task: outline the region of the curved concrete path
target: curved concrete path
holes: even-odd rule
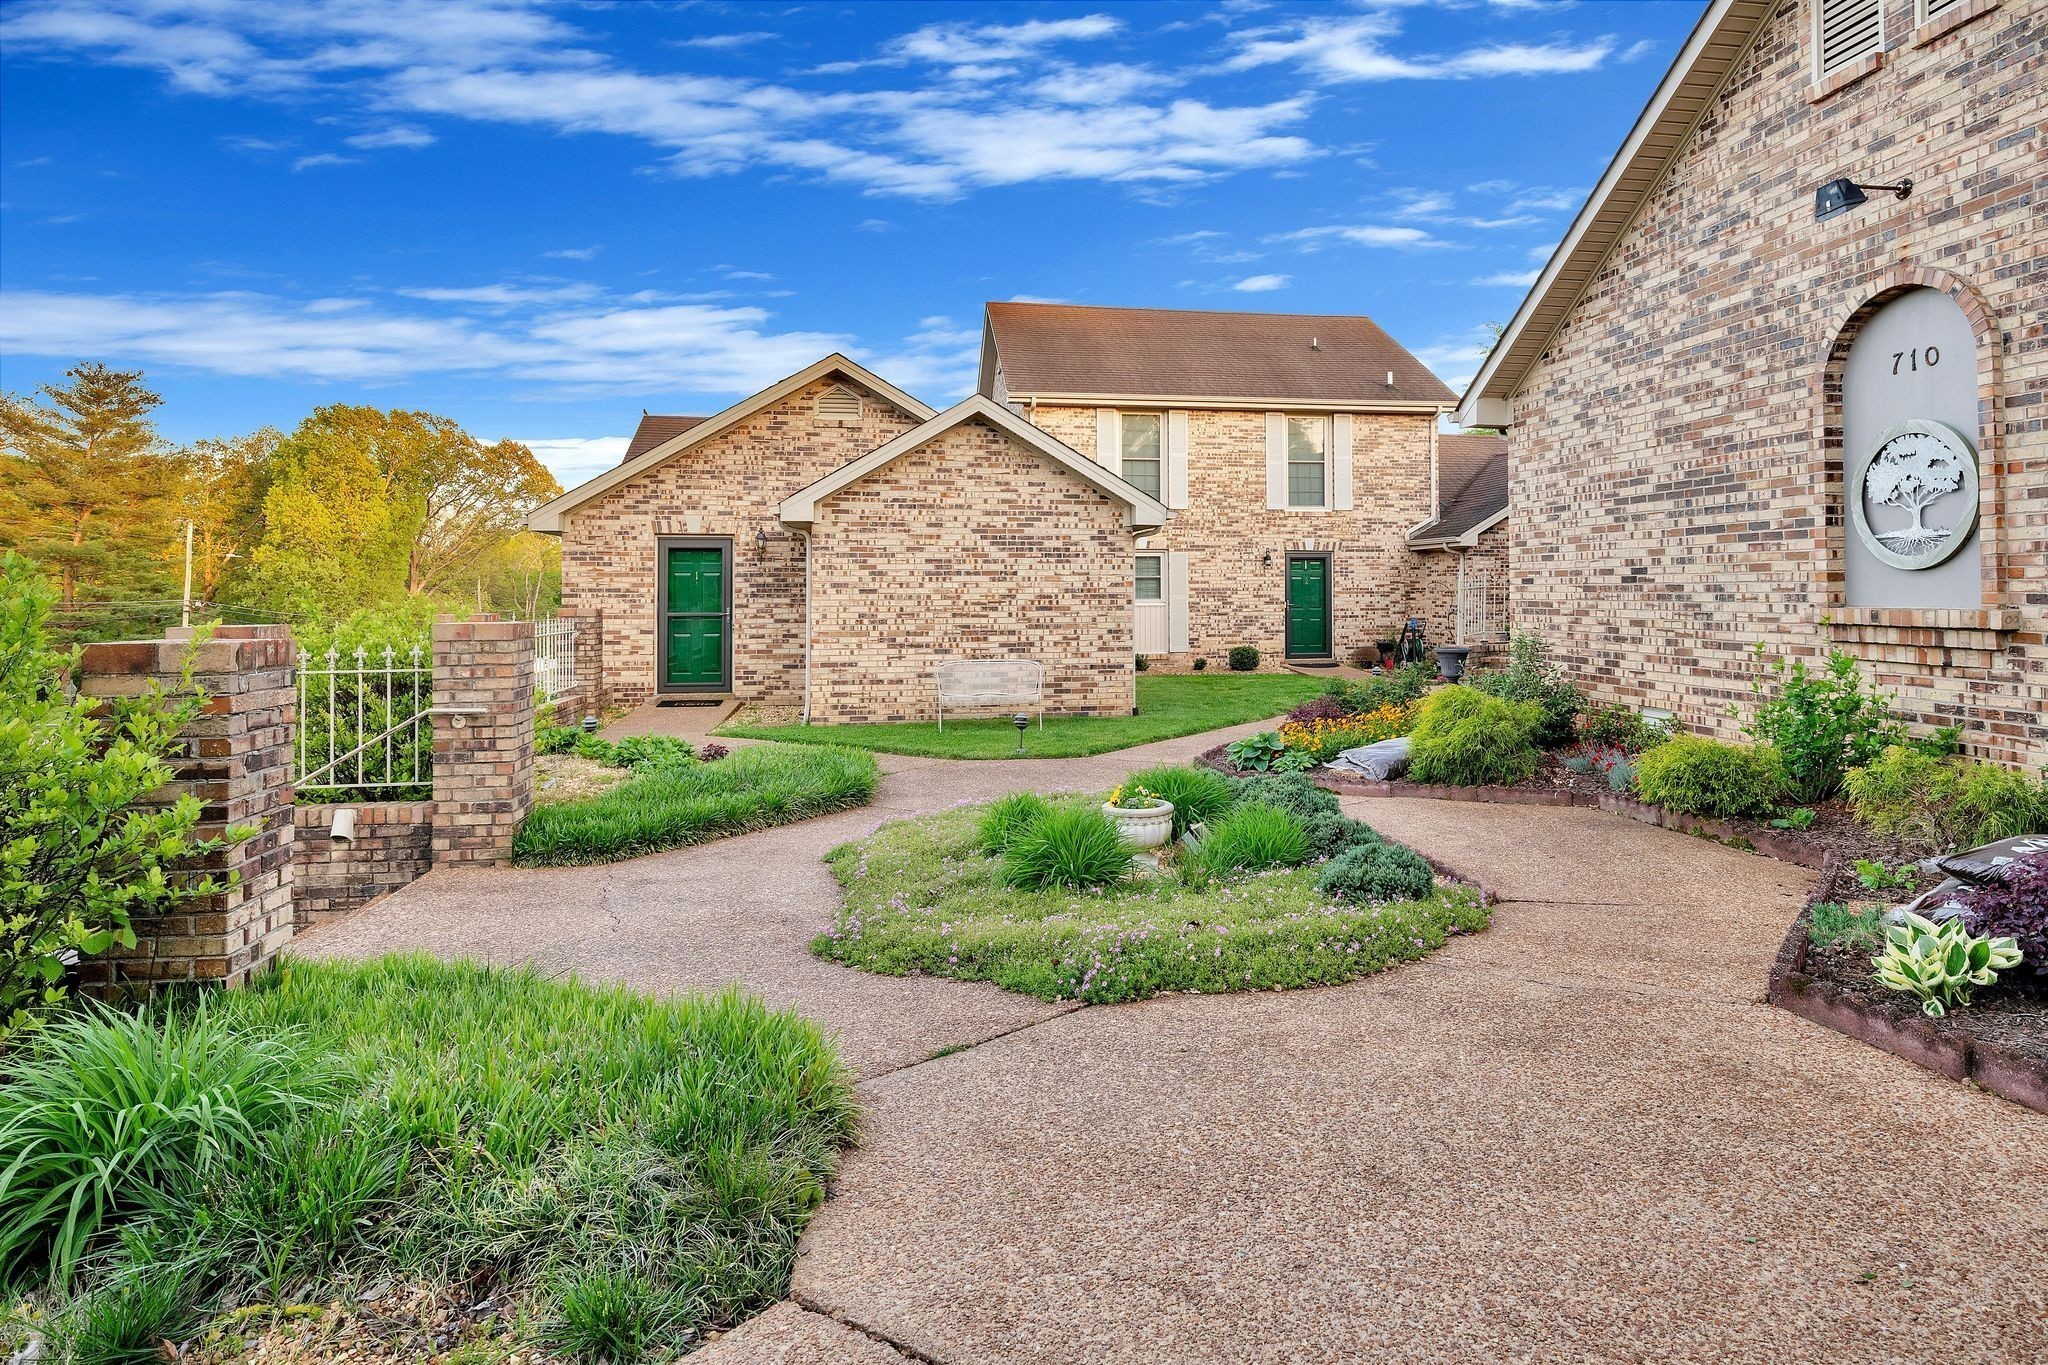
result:
[[[963,983],[871,977],[815,961],[804,950],[835,890],[814,855],[895,816],[1020,788],[1104,787],[1131,767],[1206,748],[1207,735],[1092,759],[1010,765],[893,759],[877,807],[597,871],[441,873],[306,940],[316,953],[366,953],[404,946],[523,959],[663,990],[739,981],[839,1028],[862,1080],[863,1137],[805,1238],[791,1300],[706,1349],[706,1364],[843,1362],[1638,1361],[2022,1361],[2048,1358],[2048,1120],[1763,1005],[1765,973],[1810,876],[1765,859],[1589,810],[1347,798],[1351,812],[1484,881],[1504,897],[1493,928],[1408,967],[1347,987],[1071,1010]]]

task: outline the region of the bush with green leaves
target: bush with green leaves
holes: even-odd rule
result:
[[[1304,824],[1292,811],[1257,803],[1237,805],[1211,825],[1207,837],[1187,852],[1182,863],[1196,876],[1225,877],[1235,873],[1296,866],[1308,860],[1312,850]]]
[[[1232,780],[1211,770],[1190,765],[1161,765],[1130,773],[1125,784],[1143,786],[1174,805],[1172,837],[1180,838],[1190,826],[1209,821],[1228,809],[1237,796]]]
[[[70,954],[91,957],[115,945],[134,947],[133,920],[224,889],[227,880],[178,871],[223,845],[195,837],[202,805],[190,794],[162,807],[144,801],[174,776],[168,759],[180,751],[179,731],[198,715],[206,700],[186,680],[176,696],[155,688],[138,697],[113,699],[101,716],[102,699],[65,695],[76,655],[49,647],[47,629],[55,593],[28,561],[10,553],[0,558],[0,1040],[34,1023],[64,998],[65,958]]]
[[[1390,673],[1381,673],[1360,681],[1340,680],[1331,683],[1326,694],[1340,700],[1346,713],[1366,714],[1388,706],[1397,706],[1420,699],[1432,688],[1438,676],[1434,664],[1418,661],[1404,665]]]
[[[1649,722],[1637,708],[1611,703],[1584,711],[1578,720],[1576,728],[1579,744],[1598,749],[1617,749],[1629,754],[1639,754],[1671,738],[1669,727]]]
[[[1844,780],[1848,800],[1857,819],[1873,831],[1921,848],[1942,851],[2048,830],[2048,784],[2036,785],[2020,772],[1999,765],[1933,755],[1905,745],[1891,745],[1865,766],[1850,769]]]
[[[1289,753],[1288,748],[1275,731],[1263,731],[1232,742],[1225,749],[1230,764],[1243,771],[1254,772],[1268,772]]]
[[[697,761],[698,756],[694,744],[668,736],[628,736],[614,742],[606,762],[611,766],[633,769],[659,764],[687,764]]]
[[[1766,661],[1766,648],[1760,643],[1752,647],[1759,666],[1751,687],[1757,699],[1754,715],[1744,729],[1760,743],[1773,747],[1781,756],[1788,796],[1803,805],[1830,799],[1841,791],[1847,770],[1875,761],[1887,746],[1901,742],[1905,732],[1890,710],[1891,695],[1865,690],[1856,659],[1842,650],[1830,651],[1822,668],[1811,669],[1805,660],[1780,657]]]
[[[1434,872],[1425,858],[1403,845],[1376,840],[1341,851],[1325,864],[1317,880],[1318,889],[1335,899],[1363,903],[1420,899],[1434,888]]]
[[[1696,736],[1679,736],[1643,754],[1636,762],[1635,787],[1643,800],[1678,813],[1715,818],[1758,817],[1769,814],[1786,795],[1786,783],[1779,755],[1769,747],[1731,744]]]
[[[1035,827],[1054,811],[1054,805],[1043,796],[1030,792],[1020,792],[1001,797],[986,807],[980,822],[979,848],[986,853],[999,855],[1007,851],[1020,835]]]
[[[535,750],[538,755],[554,755],[572,752],[582,732],[575,727],[556,725],[543,725],[536,728],[535,737]]]
[[[1319,815],[1337,816],[1341,813],[1337,797],[1303,774],[1263,774],[1235,779],[1233,784],[1238,805],[1253,804],[1271,806],[1287,811],[1305,824]]]
[[[1884,946],[1875,959],[1875,978],[1881,986],[1919,998],[1924,1014],[1937,1018],[1970,1003],[1976,988],[1996,983],[1999,972],[2019,965],[2022,955],[2013,938],[1973,935],[1962,918],[1953,918],[1938,924],[1909,911],[1902,922],[1887,927]]]
[[[1232,671],[1249,672],[1257,669],[1261,660],[1261,654],[1257,648],[1247,645],[1241,645],[1230,648],[1227,655],[1227,664]]]
[[[1541,706],[1534,702],[1510,702],[1461,685],[1443,686],[1425,700],[1410,739],[1409,777],[1418,783],[1453,785],[1510,785],[1532,776],[1541,762],[1533,737],[1545,719]]]
[[[1535,704],[1541,713],[1531,737],[1539,747],[1553,750],[1573,742],[1576,721],[1586,705],[1584,695],[1549,661],[1547,649],[1539,634],[1522,630],[1511,637],[1509,662],[1505,668],[1472,670],[1464,676],[1463,685],[1507,702]]]
[[[1013,836],[1003,855],[1003,876],[1007,885],[1022,890],[1042,890],[1050,888],[1083,889],[1111,885],[1129,874],[1132,853],[1122,843],[1116,824],[1093,803],[1059,806]]]

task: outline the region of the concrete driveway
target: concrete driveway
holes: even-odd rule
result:
[[[1010,764],[891,758],[876,807],[599,870],[442,872],[302,941],[303,952],[355,956],[419,946],[671,990],[742,984],[834,1027],[862,1079],[863,1139],[806,1236],[791,1299],[706,1349],[706,1364],[832,1362],[1640,1361],[2026,1361],[2048,1359],[2048,1120],[1766,1007],[1767,966],[1810,881],[1799,869],[1593,811],[1347,798],[1350,812],[1489,884],[1505,898],[1492,929],[1387,975],[1346,987],[1072,1009],[960,982],[876,977],[817,961],[805,949],[837,894],[817,856],[885,820],[1013,790],[1106,787],[1134,766],[1192,756],[1216,734],[1088,759]]]

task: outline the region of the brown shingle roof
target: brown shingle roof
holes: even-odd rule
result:
[[[705,421],[706,417],[698,416],[664,415],[643,414],[622,460],[622,464]]]
[[[1438,475],[1441,516],[1410,536],[1412,542],[1430,542],[1460,536],[1506,508],[1508,495],[1508,442],[1505,436],[1486,434],[1449,434],[1438,437]]]
[[[986,314],[1010,396],[1063,394],[1133,397],[1241,398],[1328,403],[1450,403],[1455,396],[1423,364],[1364,316],[1265,314],[990,302]]]

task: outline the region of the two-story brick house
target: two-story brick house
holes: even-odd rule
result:
[[[1436,455],[1438,419],[1456,400],[1430,371],[1368,318],[992,303],[986,309],[979,390],[1162,501],[1172,514],[1170,524],[1137,544],[1133,578],[1136,646],[1155,667],[1188,668],[1198,656],[1218,662],[1232,646],[1254,645],[1270,665],[1344,658],[1357,647],[1393,635],[1415,606],[1421,580],[1439,567],[1408,547],[1407,535],[1437,517]]]

